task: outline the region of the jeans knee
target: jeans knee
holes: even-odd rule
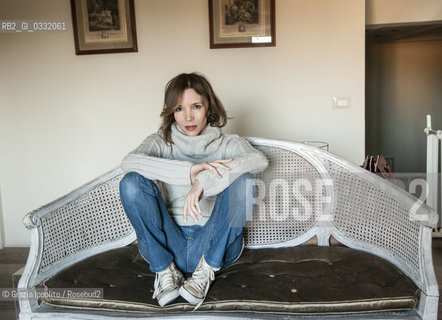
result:
[[[139,190],[138,174],[134,172],[129,172],[124,176],[120,182],[119,187],[120,193],[120,197],[125,200],[129,200],[129,201],[135,198],[136,198],[136,194],[140,191]]]
[[[120,194],[120,198],[125,200],[130,201],[137,199],[139,195],[139,192],[147,186],[150,191],[157,186],[150,180],[135,172],[129,172],[124,176],[120,182],[119,186]]]

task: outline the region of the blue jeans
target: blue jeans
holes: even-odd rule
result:
[[[140,254],[149,263],[151,272],[159,272],[165,269],[173,262],[184,273],[192,273],[203,255],[207,263],[214,268],[226,267],[235,261],[241,253],[243,245],[243,228],[252,212],[257,191],[252,174],[244,174],[238,178],[227,188],[217,196],[213,210],[209,219],[204,226],[197,225],[189,226],[178,226],[174,221],[167,210],[160,191],[154,182],[135,172],[128,172],[120,182],[120,196],[125,212],[136,232]]]

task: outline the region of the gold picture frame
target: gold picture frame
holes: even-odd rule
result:
[[[223,48],[260,47],[276,46],[275,27],[275,0],[209,0],[210,49]]]
[[[138,52],[137,43],[135,19],[134,4],[134,0],[71,0],[72,15],[76,55],[130,52]]]

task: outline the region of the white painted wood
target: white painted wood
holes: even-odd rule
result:
[[[411,320],[419,320],[422,318],[415,312],[393,313],[385,313],[381,314],[377,313],[368,315],[361,315],[355,314],[351,315],[329,316],[307,316],[309,317],[295,316],[277,315],[273,317],[271,315],[245,314],[236,313],[223,315],[221,314],[196,313],[188,314],[166,315],[157,316],[153,315],[149,316],[140,316],[136,314],[132,316],[124,315],[114,316],[97,314],[93,316],[87,314],[65,313],[49,313],[35,314],[30,318],[20,317],[20,320],[28,320],[32,319],[39,320],[51,320],[58,319],[62,320],[66,319],[73,320],[128,320],[133,319],[142,320],[165,319],[163,320],[200,319],[227,320],[250,319],[262,320],[275,319],[298,320],[321,320],[330,318],[331,319],[354,320],[365,320],[369,319],[376,320],[384,320],[391,319],[402,320],[406,319]]]
[[[196,319],[231,320],[246,319],[266,320],[271,319],[302,320],[316,320],[331,319],[354,320],[365,320],[369,319],[376,320],[405,320],[421,320],[422,318],[414,312],[410,312],[406,313],[395,313],[379,314],[361,315],[355,314],[351,315],[331,316],[311,316],[307,317],[297,316],[286,316],[278,315],[273,317],[270,315],[242,314],[225,315],[205,314],[204,313],[200,314],[184,315],[183,314],[170,316],[151,316],[139,317],[94,315],[95,316],[81,314],[69,313],[52,313],[36,314],[29,318],[21,317],[20,315],[20,320],[28,320],[32,319],[39,320],[51,320],[58,319],[62,320],[66,319],[73,320],[128,320],[132,319],[143,320],[152,320],[156,319],[167,320]]]
[[[308,163],[320,181],[320,212],[306,229],[287,240],[272,243],[248,244],[248,248],[281,247],[296,246],[317,235],[319,246],[327,246],[331,235],[349,248],[365,251],[379,256],[394,264],[416,283],[423,293],[417,312],[412,313],[371,315],[372,319],[433,319],[437,313],[438,289],[431,257],[431,230],[437,223],[437,213],[397,186],[357,166],[326,151],[300,143],[260,138],[246,138],[257,147],[268,147],[274,150],[281,150],[283,162],[287,153]],[[122,173],[121,169],[117,168],[61,198],[45,206],[26,215],[23,222],[31,231],[31,247],[24,273],[19,282],[18,288],[31,288],[61,271],[65,268],[92,255],[126,245],[135,240],[135,234],[126,221],[120,220],[125,226],[122,233],[120,225],[110,224],[111,233],[104,233],[94,242],[87,242],[91,239],[53,239],[52,235],[57,233],[60,228],[76,223],[87,230],[88,216],[92,215],[98,219],[106,219],[102,205],[109,201],[113,203],[110,210],[116,210],[112,218],[125,216],[115,199],[119,200],[116,186]],[[71,312],[53,313],[49,309],[39,308],[36,301],[20,300],[20,319],[128,319],[128,315],[102,314],[93,311],[80,314]],[[395,246],[381,240],[377,242],[367,235],[380,232],[379,227],[385,228],[384,234],[391,237]],[[190,318],[207,318],[208,314],[194,314],[161,316],[161,319]],[[365,234],[359,234],[359,225],[349,221],[357,215],[365,225]],[[51,247],[57,248],[63,243],[72,250],[66,253],[52,252]],[[392,226],[384,225],[379,226],[378,216],[388,217]],[[237,316],[218,314],[209,316],[213,319],[233,319]],[[356,319],[368,319],[367,315],[351,315],[341,318]],[[376,202],[383,202],[382,212],[375,208]],[[259,230],[250,231],[266,234],[265,225]],[[96,209],[95,204],[96,197],[100,197],[100,205]],[[242,315],[248,318],[260,318],[260,315]],[[304,229],[306,225],[294,220]],[[298,317],[287,317],[293,319]]]
[[[428,206],[432,207],[435,211],[439,210],[439,202],[442,201],[442,187],[439,194],[438,189],[439,187],[438,178],[439,166],[442,172],[442,162],[439,164],[439,151],[442,157],[442,148],[439,148],[439,142],[442,138],[442,130],[436,130],[432,129],[431,115],[427,115],[427,125],[424,131],[427,136],[427,143],[426,166],[427,184],[428,186],[426,202]],[[433,233],[433,237],[442,237],[442,228],[438,229],[436,228]],[[439,221],[442,221],[442,208],[439,215]],[[442,184],[442,175],[441,173],[440,178]]]
[[[427,173],[427,181],[429,190],[426,202],[429,206],[436,210],[437,210],[437,203],[438,185],[436,176],[438,172],[438,139],[431,127],[431,115],[427,115],[427,126],[425,130],[427,137],[427,157],[426,159],[427,163],[426,167]]]
[[[424,293],[421,293],[421,295],[419,305],[417,310],[419,315],[420,315],[423,320],[437,320],[438,302],[438,297],[434,296],[428,296]]]

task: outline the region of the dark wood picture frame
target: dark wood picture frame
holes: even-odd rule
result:
[[[72,22],[74,35],[76,55],[134,52],[138,52],[137,43],[134,4],[134,0],[107,0],[96,2],[93,0],[71,0]]]
[[[275,27],[275,0],[208,0],[209,4],[209,13],[210,49],[225,48],[264,47],[276,46]]]

